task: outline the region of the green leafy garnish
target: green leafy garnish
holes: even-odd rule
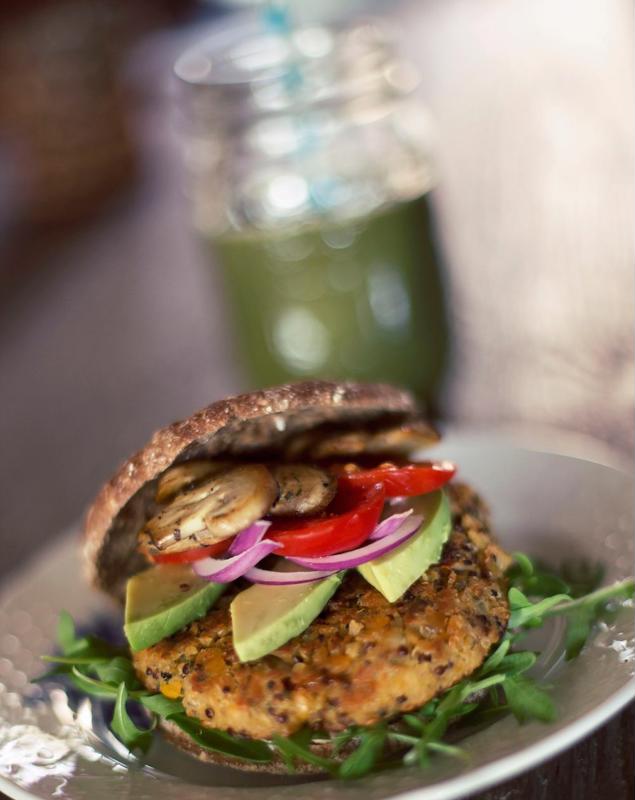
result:
[[[498,667],[498,671],[508,676],[518,675],[532,668],[536,661],[536,657],[535,653],[528,651],[522,651],[520,652],[514,652],[507,655],[501,660]]]
[[[340,765],[337,772],[338,777],[345,779],[350,779],[363,776],[372,770],[383,751],[387,736],[386,726],[379,725],[368,729],[360,729],[359,736],[359,744],[352,754],[345,759]]]
[[[226,733],[202,728],[196,721],[186,716],[181,701],[150,692],[143,688],[137,678],[132,662],[123,650],[95,637],[77,637],[73,620],[67,612],[61,612],[57,633],[57,639],[62,655],[44,656],[43,660],[57,665],[52,671],[43,676],[41,680],[62,676],[83,693],[115,703],[111,727],[112,732],[130,750],[147,750],[158,718],[170,719],[202,747],[232,757],[261,763],[272,760],[272,751],[266,743],[232,736]],[[145,729],[139,728],[130,717],[126,706],[128,702],[139,703],[151,716],[150,726]]]
[[[257,740],[236,737],[219,730],[205,728],[196,720],[183,713],[169,716],[170,721],[174,723],[182,730],[188,734],[192,740],[204,748],[230,757],[262,763],[272,761],[272,752],[265,742]]]
[[[533,719],[537,719],[544,722],[551,722],[555,717],[555,708],[549,695],[532,680],[521,675],[512,673],[507,676],[503,684],[503,690],[510,708],[517,720],[523,722]]]
[[[63,654],[67,655],[71,653],[78,642],[76,635],[74,620],[70,614],[66,611],[62,611],[59,617],[57,629],[57,641]]]
[[[299,736],[296,734],[291,737],[284,737],[276,735],[272,736],[272,742],[279,752],[290,762],[295,765],[297,761],[304,762],[322,769],[327,772],[334,774],[338,767],[337,762],[332,759],[322,757],[316,754],[309,748],[309,744],[301,731]]]
[[[123,684],[127,687],[140,685],[137,681],[133,666],[130,660],[122,656],[117,656],[106,662],[96,662],[94,665],[95,671],[100,680],[108,684]]]
[[[584,607],[570,613],[565,636],[565,657],[567,661],[577,657],[585,645],[589,637],[596,619],[596,609],[589,607]]]
[[[611,606],[617,601],[623,601],[633,597],[635,582],[631,579],[627,579],[611,586],[599,588],[584,596],[578,596],[574,599],[557,606],[549,611],[545,616],[565,615],[567,619],[567,628],[565,636],[565,655],[567,661],[577,657],[586,643],[596,623],[609,615],[611,611]]]
[[[152,731],[157,723],[153,723],[149,729],[141,729],[133,722],[128,713],[126,707],[126,703],[128,699],[128,693],[124,682],[120,682],[117,692],[115,706],[111,723],[111,730],[124,745],[130,750],[134,750],[138,749],[145,752],[148,748],[151,742]]]
[[[42,661],[64,665],[91,665],[95,666],[101,663],[107,664],[111,661],[111,657],[105,656],[87,655],[71,656],[48,656],[46,655],[41,657]]]
[[[156,715],[163,718],[168,719],[176,715],[184,713],[181,701],[176,699],[170,699],[161,694],[147,694],[141,694],[138,698],[140,703],[147,709]]]
[[[557,574],[541,563],[532,561],[529,557],[522,553],[513,553],[514,561],[507,574],[511,584],[528,596],[541,597],[546,597],[560,593],[565,594],[570,593],[569,585]]]
[[[72,666],[70,670],[69,677],[72,684],[86,694],[100,698],[113,698],[117,696],[118,687],[93,678],[83,672],[77,666]]]
[[[488,724],[511,712],[521,724],[534,719],[545,724],[555,719],[556,709],[547,689],[530,676],[537,654],[517,647],[522,637],[551,617],[560,616],[566,620],[565,648],[567,660],[578,656],[597,622],[611,613],[617,603],[633,597],[635,585],[632,578],[607,587],[598,588],[604,573],[600,565],[579,560],[563,565],[558,573],[518,552],[508,573],[510,617],[506,633],[476,672],[419,708],[400,717],[397,723],[363,727],[355,726],[334,735],[305,728],[288,737],[274,736],[270,742],[254,740],[207,728],[186,714],[180,700],[147,691],[137,677],[128,653],[92,636],[78,637],[71,616],[63,611],[56,632],[61,655],[43,657],[55,667],[41,679],[64,676],[83,693],[115,702],[111,729],[129,750],[146,750],[158,719],[169,719],[201,747],[229,757],[259,763],[269,763],[276,753],[292,773],[303,762],[342,779],[354,779],[377,769],[405,763],[426,767],[433,755],[465,759],[466,752],[447,739],[448,730],[463,718],[474,724]],[[148,728],[139,728],[128,713],[127,703],[136,703],[150,716]],[[312,748],[326,743],[333,758],[320,755]],[[397,744],[405,754],[393,756]],[[347,755],[340,763],[337,759],[345,749]]]
[[[557,594],[543,599],[533,604],[521,591],[514,587],[510,588],[508,596],[511,612],[510,618],[508,624],[509,628],[520,628],[529,625],[536,628],[537,624],[541,624],[545,614],[552,608],[571,599],[567,594]]]
[[[487,674],[495,671],[503,659],[507,654],[511,645],[511,641],[508,637],[504,637],[501,642],[486,660],[481,667],[480,674]]]

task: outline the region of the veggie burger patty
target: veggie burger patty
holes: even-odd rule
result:
[[[337,592],[316,620],[302,633],[272,653],[254,662],[240,663],[233,647],[229,606],[235,592],[228,592],[204,618],[192,623],[177,634],[133,655],[136,672],[147,688],[181,700],[188,715],[199,720],[203,726],[264,740],[275,734],[288,735],[306,725],[331,732],[342,730],[353,724],[370,725],[417,708],[476,669],[503,634],[509,617],[504,572],[511,560],[490,538],[488,512],[478,495],[466,485],[455,484],[448,487],[453,513],[453,532],[445,546],[440,564],[429,569],[396,603],[390,603],[355,571],[349,572]]]

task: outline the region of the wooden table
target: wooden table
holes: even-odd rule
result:
[[[455,347],[443,405],[449,421],[522,425],[528,434],[592,457],[630,457],[632,442],[633,367],[632,362],[633,292],[631,224],[633,208],[630,43],[630,4],[618,0],[429,0],[402,9],[403,47],[418,61],[424,76],[422,91],[438,123],[440,183],[435,202],[447,267]],[[238,388],[221,296],[188,229],[175,139],[170,129],[164,85],[169,63],[181,44],[168,32],[147,45],[139,72],[148,87],[134,119],[142,145],[142,178],[134,190],[95,222],[74,233],[17,237],[4,245],[0,307],[0,440],[3,444],[0,578],[29,554],[34,546],[71,524],[121,458],[142,444],[155,428]],[[632,707],[568,753],[480,797],[490,800],[609,797],[616,800],[633,796],[634,711]]]

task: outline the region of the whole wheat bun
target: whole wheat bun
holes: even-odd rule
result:
[[[272,752],[272,760],[268,762],[252,762],[205,749],[192,740],[190,736],[168,719],[160,719],[159,726],[166,739],[180,749],[201,761],[219,766],[234,768],[246,772],[254,772],[284,775],[288,776],[290,772],[284,761],[276,752]],[[295,774],[302,775],[325,775],[325,770],[316,765],[298,761],[295,766]],[[333,746],[325,742],[324,744],[312,745],[310,749],[317,755],[326,758],[333,757]],[[350,745],[338,751],[337,760],[343,760],[354,747]]]
[[[285,762],[277,752],[272,751],[272,760],[266,763],[252,762],[205,749],[192,740],[190,736],[168,719],[160,719],[159,727],[168,741],[190,755],[205,763],[238,769],[244,772],[255,772],[289,776],[291,774]],[[323,758],[329,758],[337,762],[341,762],[356,749],[357,742],[353,740],[340,748],[335,754],[333,744],[327,741],[310,744],[310,750],[316,755]],[[294,775],[326,775],[325,770],[319,766],[297,760],[294,766]],[[392,754],[403,752],[407,748],[402,745],[388,742],[386,752]],[[394,726],[389,725],[389,730]]]
[[[204,456],[252,456],[258,452],[269,453],[283,446],[292,437],[325,424],[362,424],[385,419],[406,419],[417,414],[416,402],[409,393],[388,385],[346,382],[306,381],[243,394],[213,403],[181,421],[176,422],[156,432],[146,446],[122,464],[115,474],[102,488],[86,515],[83,533],[83,558],[88,578],[93,585],[119,601],[123,599],[127,579],[148,565],[136,549],[138,532],[153,508],[156,479],[174,463]]]

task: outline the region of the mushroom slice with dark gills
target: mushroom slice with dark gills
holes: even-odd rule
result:
[[[303,438],[291,443],[288,453],[289,457],[306,457],[311,460],[320,461],[332,458],[349,458],[363,456],[399,456],[406,457],[417,450],[433,446],[439,442],[440,437],[437,431],[425,420],[421,418],[407,421],[399,424],[386,425],[381,427],[311,432]]]
[[[180,492],[192,488],[205,479],[228,470],[232,466],[230,463],[199,459],[195,459],[172,466],[163,473],[158,480],[155,498],[157,503],[166,503],[171,500]]]
[[[199,546],[213,544],[234,535],[250,525],[268,512],[278,493],[277,483],[267,468],[260,464],[248,464],[231,468],[204,481],[188,491],[179,493],[155,516],[148,521],[141,533],[141,546],[149,552],[177,552]]]
[[[296,516],[315,514],[325,509],[334,498],[337,488],[337,482],[336,478],[318,467],[304,464],[285,464],[271,466],[271,471],[279,489],[278,498],[273,505],[269,513],[275,516],[291,515]]]

